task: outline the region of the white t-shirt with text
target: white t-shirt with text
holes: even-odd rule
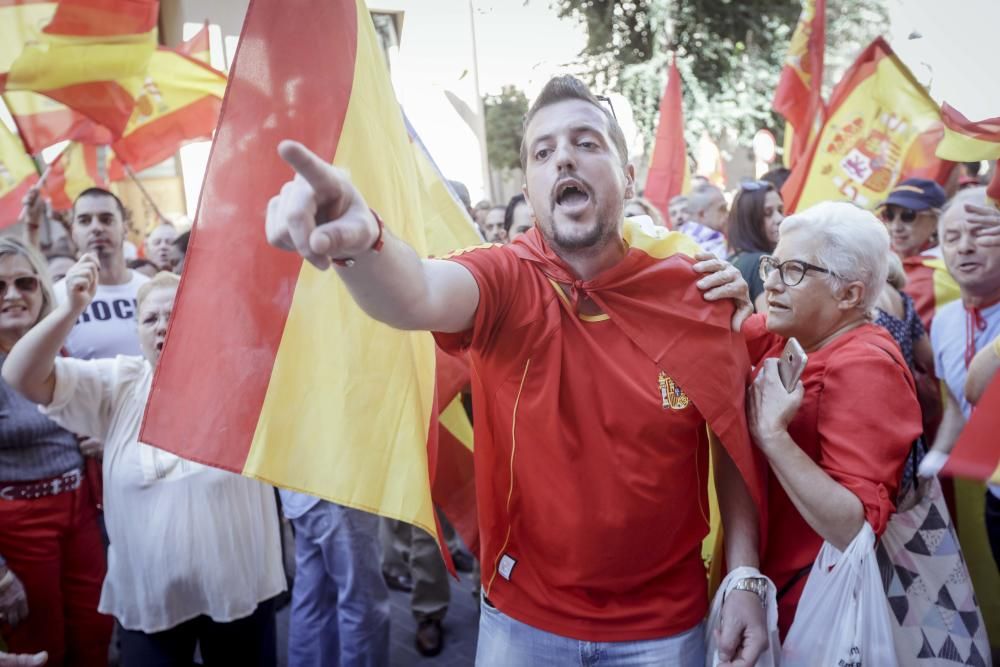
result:
[[[78,320],[65,342],[65,346],[70,356],[83,359],[113,358],[118,355],[141,356],[137,326],[137,312],[136,296],[139,288],[150,279],[136,271],[130,271],[131,275],[129,282],[119,285],[98,285],[94,299]],[[56,300],[61,304],[68,300],[64,279],[54,286]]]

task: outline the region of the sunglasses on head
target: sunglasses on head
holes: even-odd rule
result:
[[[39,281],[37,277],[33,276],[24,276],[13,279],[10,283],[6,280],[0,280],[0,298],[6,295],[8,288],[12,283],[20,293],[34,293],[39,287]]]
[[[914,222],[918,215],[918,212],[908,209],[891,207],[887,206],[882,209],[880,213],[881,219],[886,223],[891,223],[897,216],[904,223],[908,224]]]
[[[755,192],[767,189],[772,186],[768,181],[758,180],[752,181],[743,181],[740,185],[740,190],[748,192]]]

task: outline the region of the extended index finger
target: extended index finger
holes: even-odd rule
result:
[[[279,155],[300,175],[312,186],[314,190],[325,198],[337,199],[343,192],[343,186],[333,167],[302,144],[293,140],[283,140],[278,147]]]

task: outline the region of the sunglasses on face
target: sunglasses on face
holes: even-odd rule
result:
[[[15,278],[11,281],[4,280],[0,280],[0,298],[6,296],[8,289],[11,284],[21,293],[34,293],[39,287],[39,281],[37,277],[31,276],[24,276]]]
[[[901,222],[907,224],[914,223],[919,213],[910,209],[905,209],[901,208],[897,209],[893,207],[886,207],[881,210],[880,215],[881,219],[887,224],[892,223],[897,216]]]

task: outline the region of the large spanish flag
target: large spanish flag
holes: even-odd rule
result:
[[[790,211],[801,210],[821,201],[846,199],[866,208],[873,208],[884,199],[897,182],[908,177],[943,178],[954,165],[935,156],[933,149],[943,134],[939,108],[883,39],[878,37],[859,57],[833,91],[826,120],[818,135],[814,137],[806,154],[795,166],[782,192],[786,206]]]
[[[653,152],[643,195],[652,202],[661,213],[665,221],[669,221],[668,203],[675,196],[687,192],[690,188],[690,171],[684,133],[684,121],[682,99],[682,81],[677,67],[675,54],[671,54],[668,79],[660,105],[660,112]]]
[[[149,61],[156,47],[157,0],[61,0],[47,25],[37,37],[26,44],[5,74],[0,74],[0,91],[31,91],[45,95],[69,107],[110,130],[113,136],[120,136],[132,114],[135,98],[142,87]]]
[[[944,137],[937,148],[937,155],[950,160],[963,161],[995,160],[1000,158],[1000,117],[974,122],[970,121],[958,111],[946,103],[942,107],[942,117],[944,124]],[[993,200],[995,205],[1000,206],[1000,169],[996,169],[986,194]]]
[[[22,208],[22,200],[29,190],[38,180],[38,174],[35,164],[27,154],[20,140],[0,122],[0,229],[15,224]]]
[[[118,180],[125,177],[124,164],[138,171],[159,163],[171,156],[186,142],[201,139],[210,139],[218,121],[218,116],[226,86],[226,75],[203,62],[172,49],[160,47],[153,54],[142,90],[136,100],[135,109],[122,137],[112,144],[116,157],[112,163],[112,178]]]
[[[67,140],[76,140],[88,143],[111,143],[110,131],[94,123],[80,114],[48,97],[30,91],[8,91],[3,96],[3,100],[12,116],[26,149],[32,154],[39,154],[43,148]],[[40,42],[43,29],[51,20],[57,6],[57,2],[40,0],[0,0],[0,72],[7,72],[20,55],[26,44]]]
[[[263,224],[268,201],[293,174],[275,153],[280,139],[296,139],[350,172],[354,184],[393,231],[425,256],[428,249],[424,221],[433,217],[433,204],[391,87],[385,61],[363,1],[256,0],[250,4],[221,115],[166,348],[158,367],[142,429],[143,441],[208,464],[411,523],[434,533],[437,524],[431,502],[428,437],[435,428],[435,349],[430,333],[397,331],[371,319],[358,308],[335,273],[318,271],[295,254],[275,250],[266,243]]]
[[[812,134],[823,117],[822,82],[824,69],[826,0],[803,0],[800,18],[793,34],[772,105],[774,110],[787,120],[784,161],[787,167],[792,168],[806,152]]]
[[[109,172],[110,150],[105,146],[96,146],[71,142],[49,166],[49,174],[43,187],[43,193],[51,202],[54,209],[63,210],[72,208],[73,202],[80,193],[89,188],[94,187],[108,188],[110,183]]]

